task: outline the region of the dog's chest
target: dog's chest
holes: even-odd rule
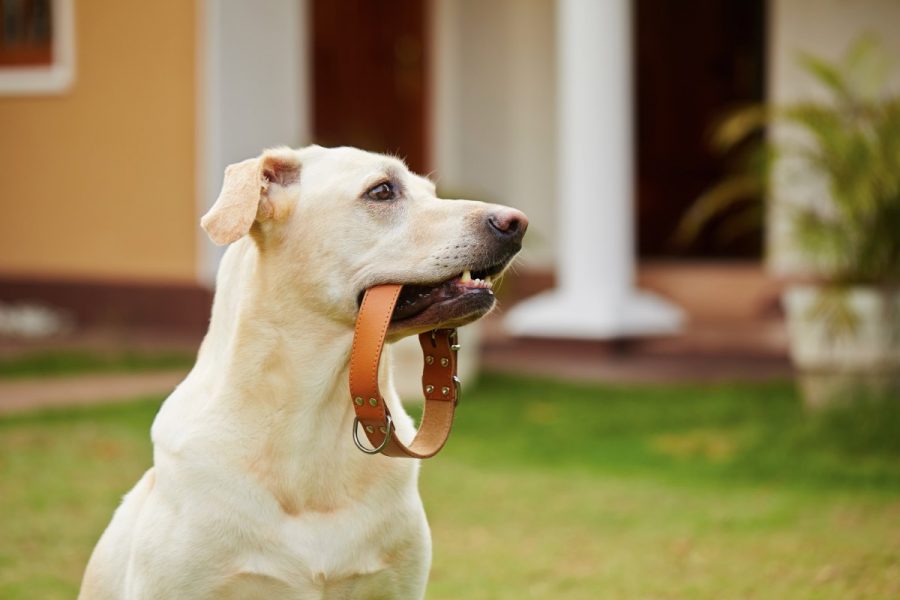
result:
[[[319,513],[286,519],[278,531],[284,548],[290,553],[292,559],[300,562],[318,580],[345,576],[353,574],[368,574],[380,571],[388,566],[384,559],[388,552],[378,540],[376,524],[365,520],[347,509],[326,514]]]
[[[390,572],[398,567],[390,561],[392,553],[373,541],[373,532],[354,524],[344,516],[307,516],[287,520],[269,530],[269,544],[254,544],[255,550],[244,549],[236,557],[217,591],[221,597],[293,597],[340,598],[367,597],[369,593],[389,584]]]

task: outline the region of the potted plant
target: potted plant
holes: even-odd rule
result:
[[[807,401],[818,404],[851,395],[900,391],[900,96],[885,93],[881,84],[888,70],[876,43],[867,37],[854,43],[840,62],[834,64],[812,56],[802,56],[802,65],[826,93],[821,98],[778,107],[756,106],[739,110],[725,118],[715,131],[714,142],[719,149],[739,152],[738,169],[698,199],[682,222],[679,237],[689,239],[715,215],[726,213],[727,227],[736,232],[752,223],[761,223],[762,206],[751,199],[763,197],[769,208],[780,213],[788,227],[786,250],[802,259],[805,276],[787,284],[783,296],[792,360],[799,369]]]

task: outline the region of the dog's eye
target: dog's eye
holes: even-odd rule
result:
[[[370,189],[367,193],[367,195],[370,199],[378,201],[385,201],[395,199],[395,191],[393,185],[388,182],[383,182]]]

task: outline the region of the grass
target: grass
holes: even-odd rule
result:
[[[104,372],[126,372],[189,368],[193,365],[195,354],[182,352],[136,352],[132,351],[108,353],[93,353],[80,350],[67,351],[55,350],[47,350],[0,358],[0,380],[30,377],[42,377]]]
[[[453,436],[442,454],[423,465],[421,487],[432,528],[434,557],[428,599],[762,598],[811,599],[900,597],[900,403],[863,403],[854,407],[818,413],[804,412],[790,384],[701,387],[595,387],[487,375],[477,389],[465,392]],[[134,404],[16,416],[0,420],[0,598],[73,598],[86,558],[119,499],[150,463],[148,429],[160,399],[150,399]]]

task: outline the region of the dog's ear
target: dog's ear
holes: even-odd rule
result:
[[[230,165],[226,168],[222,190],[213,206],[201,219],[201,225],[215,244],[224,245],[234,242],[248,233],[254,222],[263,222],[277,217],[279,213],[278,198],[283,195],[278,193],[280,189],[295,185],[299,182],[300,163],[296,153],[287,148],[266,151],[261,156]]]

